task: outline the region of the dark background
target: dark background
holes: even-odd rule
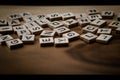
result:
[[[120,1],[118,0],[0,0],[0,4],[5,5],[119,5],[120,3]]]

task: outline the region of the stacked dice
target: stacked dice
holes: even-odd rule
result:
[[[0,19],[0,45],[6,45],[11,49],[20,48],[18,47],[23,47],[23,44],[34,44],[36,40],[36,36],[39,36],[39,39],[38,39],[41,47],[53,46],[58,47],[64,47],[69,46],[69,43],[76,40],[82,40],[87,43],[98,42],[98,43],[107,44],[113,38],[112,31],[116,31],[116,35],[120,33],[120,14],[117,14],[117,20],[113,20],[115,14],[113,11],[103,11],[101,12],[95,9],[91,9],[86,11],[88,12],[86,13],[82,13],[74,14],[70,12],[61,14],[57,13],[54,13],[46,15],[32,15],[30,12],[16,13],[8,15],[6,20],[4,19]],[[71,29],[75,28],[76,27],[80,27],[79,30],[81,33],[81,34]],[[15,38],[11,35],[13,34],[17,35],[17,38]],[[112,20],[111,22],[108,22],[108,20]]]

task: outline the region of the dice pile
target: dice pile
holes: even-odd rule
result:
[[[46,15],[33,15],[29,12],[16,13],[8,15],[6,20],[4,19],[0,19],[0,44],[1,46],[5,44],[6,45],[11,49],[17,48],[19,47],[23,47],[23,44],[34,44],[36,35],[39,35],[39,42],[41,47],[54,46],[58,47],[65,46],[69,46],[69,42],[80,39],[86,42],[87,43],[97,42],[99,43],[106,44],[111,40],[113,36],[112,34],[112,30],[117,32],[115,33],[119,34],[120,32],[120,14],[117,14],[117,20],[114,20],[109,23],[108,23],[107,19],[111,20],[114,18],[115,14],[113,11],[104,11],[100,12],[99,10],[95,9],[89,9],[91,10],[87,10],[87,15],[86,13],[82,13],[74,14],[70,12],[61,14],[57,13],[54,13]],[[82,34],[80,34],[70,29],[76,27],[80,27],[81,29]],[[18,36],[18,38],[14,38],[10,35],[13,34],[13,33]]]

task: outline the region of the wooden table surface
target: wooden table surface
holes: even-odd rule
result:
[[[34,45],[24,45],[24,47],[22,48],[11,50],[6,46],[0,46],[0,74],[111,74],[120,73],[120,33],[119,35],[113,34],[114,37],[112,41],[107,45],[105,45],[97,43],[88,44],[81,40],[78,40],[70,43],[69,47],[63,47],[59,48],[53,47],[45,47],[47,48],[40,47],[39,42],[39,35],[36,36],[36,40]],[[47,14],[56,12],[61,13],[70,12],[75,13],[79,13],[86,12],[87,8],[88,9],[94,8],[100,10],[98,11],[108,10],[112,10],[117,14],[119,11],[120,13],[120,6],[103,6],[105,5],[99,6],[87,6],[89,5],[81,6],[20,6],[4,5],[0,5],[0,18],[2,19],[6,19],[6,16],[13,13],[26,12],[30,12],[35,15],[42,14]],[[73,30],[79,33],[81,32],[80,27],[72,28],[72,30]],[[12,35],[14,38],[17,37],[15,34]]]

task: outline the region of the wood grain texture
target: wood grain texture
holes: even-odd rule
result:
[[[58,48],[54,47],[40,47],[39,42],[39,36],[40,35],[36,36],[36,40],[34,44],[35,45],[24,45],[24,47],[22,48],[11,50],[6,46],[0,46],[0,74],[113,74],[120,73],[120,35],[116,35],[113,31],[113,36],[114,36],[113,40],[107,45],[105,45],[97,43],[88,44],[84,42],[81,40],[74,41],[70,43],[69,47],[62,47]],[[76,13],[81,13],[86,12],[87,9],[91,9],[95,8],[99,10],[99,11],[108,10],[112,10],[116,13],[118,13],[120,8],[120,6],[13,6],[1,5],[0,8],[0,18],[6,19],[6,15],[12,14],[13,13],[26,12],[30,12],[35,15],[44,14],[48,14],[57,12],[60,13],[71,12],[75,14]],[[71,29],[79,33],[81,33],[81,31],[80,27],[76,27]],[[17,35],[13,34],[11,35],[15,38],[17,38]]]

